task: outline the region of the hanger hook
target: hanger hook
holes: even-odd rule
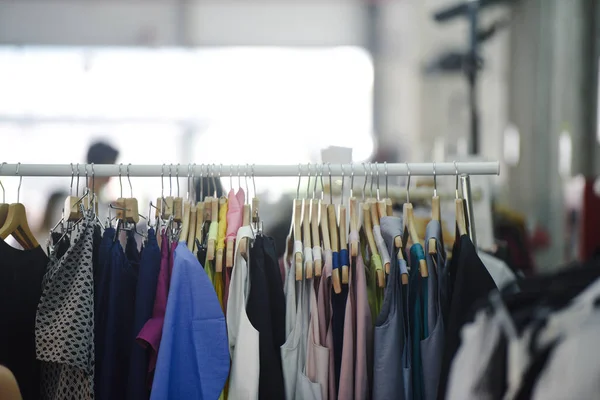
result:
[[[74,179],[75,172],[74,171],[73,163],[70,163],[71,169],[71,173],[70,190],[70,195],[72,196],[73,183]]]
[[[321,192],[321,200],[325,199],[324,198],[324,190],[323,173],[324,165],[322,162],[320,165],[320,174]]]
[[[408,163],[404,163],[406,164],[408,180],[407,183],[407,203],[410,203],[410,187],[411,171]]]
[[[130,166],[133,164],[129,163],[127,166],[127,177],[130,188],[130,198],[133,198],[132,185],[130,178]],[[93,168],[92,169],[93,171]]]
[[[456,160],[455,162],[454,160],[453,163],[455,167],[456,175],[456,179],[455,194],[457,201],[459,198],[459,193],[458,195],[459,189],[459,173]]]
[[[301,164],[298,164],[298,181],[297,188],[296,199],[299,199],[299,193],[301,181]]]
[[[233,166],[234,165],[230,164],[229,168],[230,172],[229,174],[230,182],[230,189],[233,190],[233,182],[232,177],[233,171],[232,173],[233,167]]]
[[[120,198],[123,198],[122,178],[122,167],[123,163],[120,163],[119,166],[119,176],[120,194]]]
[[[366,165],[364,162],[362,163],[365,174],[365,180],[363,186],[362,197],[363,202],[365,199],[366,188],[368,180],[368,173]]]
[[[170,187],[169,196],[172,196],[172,169],[173,165],[172,162],[169,166],[169,183]]]
[[[437,197],[437,185],[436,168],[436,164],[434,160],[433,165],[433,172],[434,190],[434,197]]]
[[[369,197],[373,197],[373,193],[374,177],[373,167],[373,163],[369,163],[370,175],[371,179],[370,188],[369,194],[370,193]]]
[[[315,199],[316,197],[316,190],[318,178],[318,164],[315,164],[315,176],[313,188],[312,195],[312,199]]]
[[[354,197],[353,196],[354,177],[354,165],[351,161],[350,165],[351,169],[351,181],[350,194],[350,198]]]
[[[203,182],[204,174],[203,172],[204,164],[201,164],[200,169],[200,179],[199,183],[200,191],[200,198],[197,200],[202,201],[203,201],[204,196],[204,187]]]
[[[389,199],[388,184],[388,171],[387,162],[384,162],[385,178],[385,183],[386,199]]]
[[[311,162],[307,163],[307,174],[308,180],[306,192],[306,196],[307,200],[309,198],[310,184],[310,163]]]
[[[1,181],[0,182],[0,186],[2,189],[2,191],[3,201],[1,202],[5,203],[5,189]],[[6,162],[2,162],[2,164],[0,166],[0,172],[5,164],[7,164]]]
[[[244,170],[244,174],[246,190],[245,195],[245,203],[249,202],[248,201],[249,195],[248,176],[248,172],[249,164],[246,164],[246,166]]]
[[[328,168],[329,184],[329,190],[330,200],[330,204],[333,204],[332,197],[332,180],[331,169],[331,165],[329,161],[327,164]]]
[[[161,198],[164,198],[164,174],[165,164],[163,163],[161,167]]]
[[[255,180],[255,169],[254,171],[255,164],[252,164],[251,168],[252,174],[252,180],[254,195],[254,197],[257,197],[256,187]]]
[[[375,162],[375,166],[377,179],[377,184],[376,189],[377,199],[379,202],[380,198],[380,180],[378,164],[379,163]]]
[[[179,175],[179,171],[180,163],[177,163],[176,168],[176,174],[177,192],[177,197],[180,197],[180,190]]]
[[[77,177],[76,186],[77,184],[76,191],[76,196],[79,197],[79,182],[80,174],[79,167],[79,163],[77,163]]]
[[[92,179],[92,201],[94,200],[95,196],[95,176],[94,163],[91,163]]]
[[[18,162],[16,167],[16,171],[15,174],[20,177],[19,182],[17,194],[17,203],[19,203],[20,199],[20,192],[22,181],[22,175],[19,175],[20,162]]]
[[[343,164],[340,164],[341,170],[342,181],[341,186],[341,194],[340,205],[343,205],[344,203],[344,189],[345,173]]]
[[[196,168],[196,163],[193,163],[190,168],[191,170],[191,177],[189,181],[188,182],[188,188],[189,196],[188,200],[193,199],[194,203],[196,202],[196,193],[194,189],[194,185]]]
[[[237,190],[241,189],[241,167],[239,163],[237,166],[238,182],[238,187],[239,189]]]
[[[216,164],[213,163],[211,166],[211,179],[213,186],[213,197],[217,198],[217,187],[216,183],[215,174]]]
[[[85,172],[85,181],[86,193],[83,194],[86,195],[89,193],[88,175],[88,171],[87,168],[88,164],[86,164],[88,163],[84,164]]]

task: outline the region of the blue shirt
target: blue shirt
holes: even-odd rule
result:
[[[151,393],[151,400],[213,400],[218,398],[224,386],[229,373],[230,361],[225,318],[213,286],[198,260],[189,250],[185,242],[180,242],[175,251],[173,269],[162,336],[154,380]]]

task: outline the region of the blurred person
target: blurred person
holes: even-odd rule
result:
[[[108,143],[103,141],[99,141],[92,143],[88,149],[86,160],[87,164],[115,164],[119,155],[119,151]],[[103,220],[108,216],[108,206],[113,200],[106,199],[104,195],[104,190],[112,177],[101,177],[88,175],[88,187],[92,188],[98,199],[98,211],[99,217]]]
[[[86,164],[115,164],[119,155],[119,151],[106,142],[99,141],[90,145],[87,153]],[[94,186],[94,192],[100,196],[104,189],[110,181],[111,177],[94,177],[88,176],[88,187]]]

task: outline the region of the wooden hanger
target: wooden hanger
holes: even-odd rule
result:
[[[302,221],[303,233],[303,244],[304,248],[308,248],[311,253],[312,251],[311,231],[310,226],[310,210],[311,200],[307,198],[303,200],[303,217]],[[307,259],[309,260],[305,260],[305,275],[306,279],[313,279],[313,272],[314,264],[312,259]]]
[[[383,210],[385,214],[385,202],[377,201],[372,201],[370,204],[371,222],[374,228],[380,226],[379,215],[380,207],[383,203]],[[384,265],[385,274],[389,274],[391,264],[388,260]]]
[[[188,248],[191,252],[194,252],[197,223],[197,206],[193,204],[190,205],[189,230],[186,241]]]
[[[0,237],[4,240],[11,234],[24,249],[32,249],[38,247],[39,245],[28,224],[26,210],[24,205],[18,202],[19,198],[20,189],[22,181],[22,176],[20,176],[17,198],[17,203],[9,204],[6,220],[0,229]],[[18,175],[19,163],[17,166],[16,174]]]
[[[320,220],[321,234],[323,245],[323,249],[326,251],[332,251],[331,242],[331,237],[329,231],[329,225],[327,208],[327,204],[321,199],[319,201],[320,211]]]
[[[211,215],[210,222],[211,220],[211,227],[214,223],[218,225],[218,212],[219,198],[212,197],[210,201]],[[211,238],[209,234],[207,245],[207,258],[210,262],[215,259],[216,251],[216,238]]]
[[[403,241],[402,246],[403,250],[406,246],[409,235],[413,245],[420,242],[414,219],[414,215],[413,206],[410,202],[410,170],[407,163],[408,174],[407,193],[407,198],[406,202],[403,206]],[[426,262],[425,260],[420,260],[419,267],[420,273],[422,277],[428,277],[428,272]]]
[[[216,272],[222,272],[224,262],[225,262],[224,258],[225,254],[224,248],[218,248],[216,255]],[[227,198],[222,195],[218,202],[219,206],[219,210],[223,210],[227,204]],[[219,224],[225,224],[225,228],[218,228],[220,229],[224,229],[224,235],[226,235],[226,226],[227,222],[226,217],[222,221],[219,217]],[[222,239],[225,240],[225,237]]]
[[[327,212],[326,213],[328,220],[328,226],[330,237],[330,241],[332,253],[339,253],[339,230],[336,215],[336,211],[335,206],[332,204],[333,198],[330,190],[330,203],[326,207]],[[341,293],[341,278],[339,268],[333,268],[334,266],[332,264],[332,280],[334,291],[337,294]],[[332,187],[332,181],[331,170],[328,162],[329,174],[329,186]]]
[[[367,200],[363,205],[363,227],[364,231],[370,251],[372,255],[379,255],[373,233],[372,217],[371,208],[371,201]],[[378,287],[385,287],[385,277],[382,271],[377,271],[377,277]]]
[[[313,247],[318,247],[318,251],[322,254],[321,249],[321,243],[319,233],[320,226],[319,225],[319,200],[314,198],[313,198],[311,202],[311,208],[310,213],[311,219],[311,223],[312,241]],[[314,264],[315,276],[320,277],[322,274],[323,261],[321,257],[321,259],[315,259]]]
[[[298,199],[294,199],[293,226],[293,234],[294,242],[302,242],[301,222],[302,206],[302,200]],[[303,277],[303,256],[301,251],[296,251],[294,255],[295,275],[296,281],[301,281]]]
[[[347,231],[348,227],[347,222],[347,212],[346,207],[344,203],[344,171],[342,166],[342,188],[340,202],[338,209],[339,232],[340,254],[342,250],[348,251],[348,235]],[[349,260],[345,257],[340,257],[341,280],[342,284],[349,284]]]

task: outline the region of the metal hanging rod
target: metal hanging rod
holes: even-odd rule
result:
[[[152,165],[114,164],[40,164],[5,164],[0,165],[0,176],[61,177],[69,177],[73,175],[83,176],[87,173],[90,177],[93,173],[96,177],[115,177],[120,175],[134,177],[187,176],[189,171],[195,176],[206,176],[210,173],[216,176],[243,175],[259,177],[294,177],[320,174],[338,176],[344,175],[349,177],[353,171],[355,176],[364,176],[379,172],[380,176],[407,176],[409,169],[412,176],[434,176],[434,163],[409,163],[407,168],[407,163],[365,163],[369,168],[363,168],[363,163],[343,164],[295,164],[289,165],[211,164],[193,163],[188,171],[189,164],[158,164]],[[500,169],[499,162],[448,162],[444,163],[435,163],[435,176],[453,176],[457,174],[476,175],[499,175]]]

